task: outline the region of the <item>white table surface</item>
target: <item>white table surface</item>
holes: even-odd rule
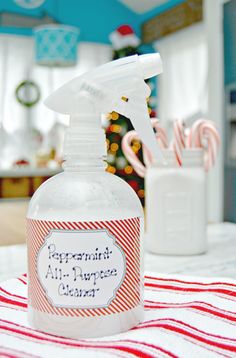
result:
[[[145,270],[149,271],[153,271],[161,273],[169,273],[196,276],[209,276],[230,277],[236,279],[236,224],[226,223],[222,223],[220,224],[212,224],[208,226],[208,251],[205,255],[187,256],[165,256],[155,255],[148,253],[145,254]],[[4,246],[0,247],[0,281],[17,276],[27,271],[26,245],[14,245],[12,246]]]

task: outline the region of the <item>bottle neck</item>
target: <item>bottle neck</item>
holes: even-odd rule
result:
[[[101,127],[101,117],[99,113],[95,113],[93,108],[90,106],[85,114],[81,112],[77,115],[71,116],[70,125],[65,135],[64,150],[64,157],[65,161],[63,164],[64,171],[94,172],[103,171],[106,169],[105,157],[106,159],[106,141],[105,132]]]
[[[62,165],[64,171],[69,172],[84,172],[82,173],[89,172],[93,173],[100,172],[104,172],[107,166],[107,163],[105,162],[105,158],[99,157],[101,158],[91,157],[82,158],[76,157],[77,158],[70,157],[65,160]]]

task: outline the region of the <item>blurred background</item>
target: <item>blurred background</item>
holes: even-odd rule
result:
[[[213,120],[217,125],[221,138],[220,154],[215,167],[208,175],[207,182],[208,222],[236,221],[236,18],[236,1],[209,0],[48,0],[0,0],[0,226],[0,245],[7,245],[25,242],[25,216],[29,198],[43,181],[61,170],[63,142],[64,134],[69,121],[67,117],[52,112],[43,105],[43,100],[55,89],[70,79],[110,60],[137,53],[160,52],[164,63],[164,74],[149,82],[152,92],[148,102],[150,116],[159,118],[162,124],[168,131],[175,119],[180,118],[190,125],[196,119],[203,117]],[[113,112],[102,116],[101,120],[107,136],[108,158],[108,171],[125,179],[133,187],[145,207],[145,189],[143,180],[136,173],[121,151],[121,140],[125,133],[132,128],[130,121],[117,113]],[[141,145],[139,141],[133,141],[132,148],[142,161]]]

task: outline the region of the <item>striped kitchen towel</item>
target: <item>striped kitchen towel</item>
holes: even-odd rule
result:
[[[180,357],[189,358],[196,357],[200,358],[209,357],[236,357],[236,281],[229,279],[213,279],[156,274],[152,273],[145,276],[145,319],[143,323],[128,332],[114,336],[87,340],[74,340],[51,335],[32,329],[27,322],[27,280],[26,275],[0,283],[0,357],[89,357],[140,357],[144,358],[163,357]]]

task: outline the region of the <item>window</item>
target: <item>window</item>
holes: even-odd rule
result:
[[[207,113],[207,104],[208,100],[207,91],[207,44],[204,26],[202,23],[187,28],[165,37],[157,42],[155,46],[160,53],[162,57],[164,65],[164,72],[158,79],[159,110],[158,115],[167,125],[167,121],[170,121],[179,118],[190,121]]]

